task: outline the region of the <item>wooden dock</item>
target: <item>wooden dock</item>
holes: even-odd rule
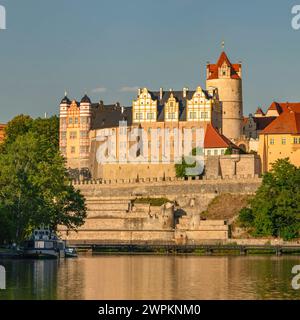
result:
[[[76,247],[83,249],[90,249],[94,253],[104,254],[111,253],[111,254],[116,253],[139,254],[143,253],[156,254],[201,254],[205,255],[232,254],[244,255],[251,254],[274,254],[278,256],[285,254],[300,254],[300,246],[294,245],[243,245],[227,244],[223,245],[213,244],[192,244],[187,245],[171,244],[144,244],[140,243],[138,244],[126,243],[122,244],[112,243],[101,243],[99,244],[77,244]]]

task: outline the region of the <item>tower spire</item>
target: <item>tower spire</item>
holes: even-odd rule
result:
[[[225,47],[225,41],[223,40],[221,44],[222,48],[222,51],[224,51]]]

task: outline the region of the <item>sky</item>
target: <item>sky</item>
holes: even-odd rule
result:
[[[185,87],[192,89],[199,85],[205,88],[205,68],[207,60],[214,64],[222,51],[221,42],[225,40],[225,50],[232,63],[243,61],[243,73],[244,114],[253,113],[259,105],[265,109],[274,101],[300,101],[300,31],[294,30],[291,26],[292,15],[291,10],[294,5],[300,4],[300,0],[253,0],[249,1],[229,0],[93,0],[0,0],[0,4],[6,8],[7,30],[0,30],[0,123],[7,122],[16,115],[22,113],[34,117],[58,114],[60,101],[67,90],[69,98],[80,100],[86,91],[94,103],[102,100],[107,104],[118,102],[128,107],[136,97],[138,87],[147,87],[155,91],[161,88],[179,90]]]

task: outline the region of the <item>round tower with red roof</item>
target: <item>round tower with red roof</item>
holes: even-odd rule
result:
[[[242,90],[242,66],[240,63],[236,64],[232,64],[224,51],[220,55],[219,61],[215,64],[207,64],[207,77],[206,84],[207,88],[217,88],[218,90],[219,98],[222,103],[222,134],[232,140],[236,140],[240,138],[242,134],[243,105]]]

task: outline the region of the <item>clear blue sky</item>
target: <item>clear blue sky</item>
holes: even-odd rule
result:
[[[102,100],[106,103],[119,101],[125,105],[131,105],[131,100],[136,96],[136,92],[130,92],[131,88],[146,86],[152,89],[165,88],[180,89],[185,86],[193,88],[199,85],[205,86],[205,61],[215,62],[220,54],[222,39],[226,41],[226,50],[232,62],[243,61],[243,81],[245,114],[252,113],[259,104],[266,108],[272,100],[289,101],[300,101],[300,31],[296,31],[291,28],[291,9],[293,5],[300,4],[300,0],[253,0],[249,1],[233,0],[126,0],[0,0],[0,4],[5,6],[7,11],[7,30],[0,32],[1,51],[0,56],[0,122],[5,122],[21,112],[35,117],[58,112],[58,105],[66,88],[70,98],[80,99],[86,90],[94,102]]]

